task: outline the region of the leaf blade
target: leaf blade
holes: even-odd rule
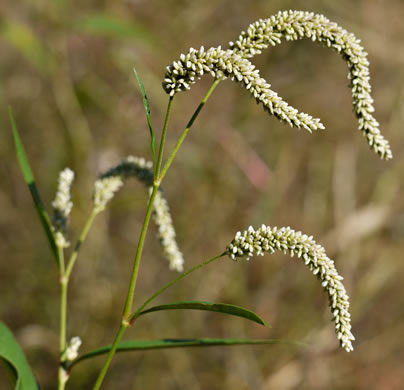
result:
[[[262,319],[259,315],[252,311],[236,305],[221,303],[216,303],[200,301],[184,301],[180,302],[175,302],[151,307],[151,308],[141,311],[136,317],[149,313],[158,311],[167,310],[200,310],[204,311],[217,312],[230,315],[241,317],[267,327],[271,327],[266,321]]]
[[[44,207],[37,187],[35,183],[35,179],[33,174],[21,139],[16,125],[11,107],[9,107],[9,113],[16,150],[16,153],[19,164],[23,174],[24,179],[29,189],[42,226],[45,232],[52,251],[55,257],[57,264],[59,264],[59,258],[53,232],[52,231],[51,224],[49,216]]]
[[[200,339],[172,339],[150,340],[139,340],[122,342],[118,345],[117,352],[128,352],[133,351],[171,348],[194,347],[223,346],[244,345],[273,345],[288,344],[301,346],[305,344],[290,340],[268,339],[253,339],[215,338],[202,338]],[[71,368],[80,362],[100,355],[107,354],[111,348],[111,344],[94,350],[79,357],[69,366]]]
[[[135,67],[133,69],[136,77],[142,94],[144,107],[145,108],[147,120],[151,138],[150,144],[152,152],[153,158],[153,162],[155,165],[156,159],[156,139],[152,123],[150,107],[147,95],[144,86],[138,73]]]
[[[152,32],[139,22],[125,19],[120,16],[119,17],[105,13],[92,12],[84,15],[78,18],[77,22],[72,26],[75,30],[81,33],[112,38],[125,39],[131,39],[135,38],[145,43],[154,43],[154,37],[152,36]]]
[[[39,389],[39,386],[33,374],[29,365],[21,348],[15,339],[12,333],[4,323],[0,320],[0,360],[4,361],[7,365],[12,367],[16,374],[16,383],[15,390],[26,390]]]

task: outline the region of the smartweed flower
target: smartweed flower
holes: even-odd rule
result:
[[[160,190],[156,195],[153,206],[154,208],[153,218],[158,228],[158,233],[164,254],[169,261],[169,268],[182,273],[184,260],[181,251],[180,251],[176,241],[176,235],[168,204],[166,199]]]
[[[129,156],[116,166],[103,174],[97,180],[95,184],[94,197],[94,207],[98,210],[103,210],[116,193],[122,186],[126,179],[133,177],[143,183],[151,192],[153,185],[153,175],[152,162],[147,161],[143,158]],[[155,198],[153,206],[153,214],[154,220],[158,228],[158,233],[164,254],[169,261],[170,269],[182,272],[184,260],[182,254],[177,245],[175,231],[170,213],[168,203],[160,189]]]
[[[349,298],[341,281],[343,278],[338,273],[332,260],[328,258],[323,247],[315,242],[312,237],[295,231],[288,227],[278,228],[263,225],[257,230],[250,226],[245,232],[238,232],[232,242],[228,245],[226,249],[228,256],[232,259],[244,258],[248,260],[255,255],[263,255],[267,252],[271,254],[278,250],[293,257],[295,255],[303,260],[305,264],[321,281],[323,287],[327,293],[329,298],[329,303],[335,324],[336,333],[342,347],[348,352],[353,351],[352,341],[355,339],[351,332],[351,317],[349,311]]]
[[[230,49],[224,50],[220,47],[205,50],[202,46],[199,50],[191,48],[188,53],[181,55],[179,60],[172,63],[167,69],[163,85],[164,90],[172,97],[178,92],[187,90],[207,72],[217,79],[223,79],[228,78],[239,83],[251,93],[258,104],[262,104],[264,109],[279,119],[299,128],[304,128],[310,131],[324,128],[320,120],[307,114],[301,113],[286,103],[277,93],[270,89],[270,84],[264,79],[260,77],[259,70],[248,60],[253,56],[259,54],[269,46],[274,46],[284,41],[297,40],[303,38],[308,38],[322,43],[340,53],[348,65],[349,71],[348,76],[352,90],[353,108],[359,123],[359,129],[366,138],[369,145],[380,157],[387,160],[392,158],[392,153],[388,142],[380,133],[379,124],[372,114],[374,110],[370,84],[369,65],[367,54],[356,37],[322,15],[300,11],[282,11],[268,19],[258,21],[250,25],[247,30],[242,32],[237,41],[229,43]]]
[[[123,181],[121,177],[117,176],[112,176],[96,180],[94,187],[93,201],[94,203],[94,211],[98,213],[99,212],[104,211],[109,201],[113,198],[115,194],[123,185]]]
[[[288,41],[308,38],[321,43],[340,53],[348,65],[349,70],[348,77],[352,91],[353,108],[359,122],[359,127],[369,144],[380,157],[387,160],[392,158],[392,153],[388,141],[380,134],[379,124],[373,116],[374,109],[371,94],[371,89],[369,71],[369,62],[367,58],[367,54],[354,34],[350,33],[324,16],[310,12],[298,11],[282,11],[267,19],[258,21],[252,24],[241,34],[236,42],[230,42],[230,49],[244,58],[251,58],[269,46],[275,46],[284,40]]]
[[[79,349],[82,343],[82,341],[80,337],[76,336],[72,338],[68,344],[64,355],[67,361],[71,361],[77,358]]]
[[[73,204],[71,200],[71,189],[74,178],[74,173],[70,168],[66,168],[59,173],[58,186],[55,199],[52,203],[53,211],[52,223],[55,236],[56,245],[61,248],[69,247],[69,242],[66,237],[69,219],[69,215],[71,211]]]
[[[206,73],[210,73],[214,78],[221,79],[228,78],[241,84],[252,94],[258,104],[262,104],[265,110],[279,119],[286,122],[290,125],[300,128],[302,127],[310,131],[324,128],[319,119],[313,118],[308,114],[297,112],[299,111],[289,105],[271,89],[269,84],[260,76],[259,71],[250,61],[232,50],[222,50],[221,47],[215,48],[210,48],[206,52],[202,46],[199,50],[192,49],[186,54],[181,54],[179,61],[175,61],[172,65],[168,66],[163,86],[166,92],[172,96],[179,91],[189,90],[194,83],[198,80]]]

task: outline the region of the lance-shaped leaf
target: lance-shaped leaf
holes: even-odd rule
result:
[[[194,347],[225,346],[240,345],[289,344],[300,346],[305,345],[302,343],[290,340],[268,339],[243,339],[225,338],[221,339],[211,338],[204,338],[200,339],[173,339],[151,340],[141,340],[121,342],[117,348],[117,352],[127,352],[143,350],[164,349],[171,348]],[[73,361],[69,367],[70,369],[78,363],[85,360],[101,355],[106,354],[111,350],[111,344],[97,349],[83,355]]]
[[[44,230],[46,234],[57,263],[59,263],[59,259],[54,237],[49,216],[44,207],[38,191],[32,171],[29,164],[27,156],[24,149],[13,115],[11,108],[9,108],[10,119],[15,143],[17,158],[24,177],[24,179],[30,191],[39,217]]]
[[[34,390],[40,388],[35,379],[23,352],[11,332],[4,323],[0,321],[0,362],[4,363],[11,377],[15,382],[15,390]]]
[[[156,155],[155,151],[155,147],[156,141],[154,132],[152,124],[150,108],[148,98],[143,84],[140,77],[135,68],[133,68],[136,77],[140,87],[141,92],[143,97],[143,101],[146,113],[151,139],[151,148],[153,156],[153,162],[155,162]]]
[[[222,303],[216,303],[197,301],[184,301],[182,302],[177,302],[161,305],[155,306],[148,309],[144,310],[137,314],[134,318],[136,318],[142,315],[153,312],[165,310],[200,310],[204,311],[217,312],[229,315],[241,317],[270,328],[270,325],[258,315],[252,311],[235,305]]]

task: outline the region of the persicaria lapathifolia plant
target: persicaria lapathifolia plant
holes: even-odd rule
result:
[[[251,228],[238,233],[222,254],[211,258],[181,274],[152,295],[138,309],[133,309],[136,285],[149,223],[152,217],[157,225],[163,253],[169,261],[170,269],[182,272],[184,265],[183,256],[176,242],[176,236],[167,201],[161,189],[161,184],[195,120],[218,84],[227,77],[247,89],[259,104],[273,116],[293,126],[311,131],[325,128],[319,120],[290,106],[270,88],[269,84],[249,60],[269,46],[274,46],[284,41],[307,38],[321,43],[340,53],[348,65],[354,112],[358,119],[360,129],[372,149],[383,159],[391,159],[392,155],[388,141],[381,135],[378,123],[373,116],[373,102],[369,80],[369,65],[366,54],[355,36],[321,15],[299,11],[283,11],[265,20],[260,20],[250,25],[229,48],[191,49],[168,67],[162,86],[168,95],[168,106],[158,149],[147,97],[143,84],[135,70],[142,92],[151,139],[152,161],[130,156],[98,177],[94,184],[93,203],[88,219],[67,262],[64,258],[64,251],[70,245],[67,230],[70,212],[72,208],[71,189],[75,173],[67,168],[61,172],[56,197],[53,203],[53,217],[49,218],[42,204],[12,114],[11,119],[16,145],[18,158],[55,257],[59,269],[61,290],[60,307],[60,351],[59,390],[63,390],[74,366],[84,360],[102,354],[108,354],[93,389],[100,388],[116,352],[120,351],[195,346],[245,344],[272,344],[282,341],[276,340],[210,339],[133,341],[122,343],[121,339],[129,326],[133,325],[138,317],[152,312],[175,309],[186,310],[206,310],[241,317],[266,326],[265,321],[255,313],[240,307],[226,304],[195,301],[183,301],[148,307],[151,302],[169,288],[193,272],[226,255],[234,260],[279,251],[300,258],[314,275],[318,277],[328,296],[337,336],[341,346],[348,352],[353,351],[349,299],[333,261],[327,256],[324,248],[311,237],[287,227],[277,228],[263,225],[258,229]],[[97,215],[104,210],[127,179],[133,177],[144,184],[149,193],[145,215],[139,239],[119,329],[112,344],[80,356],[79,349],[82,340],[76,335],[67,342],[66,328],[67,316],[67,290],[71,274],[78,257],[79,251]],[[193,114],[171,153],[163,165],[163,154],[173,100],[178,92],[188,90],[207,72],[214,78],[214,82]],[[0,328],[8,348],[19,348],[8,329],[0,322]],[[13,361],[0,346],[0,358],[13,365]],[[22,377],[29,381],[35,381],[29,370],[24,366]],[[21,367],[17,365],[13,368],[18,372]]]

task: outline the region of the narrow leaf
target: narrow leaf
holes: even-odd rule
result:
[[[126,352],[144,350],[162,349],[171,348],[194,347],[223,346],[242,345],[288,344],[301,346],[305,344],[294,341],[274,339],[238,339],[226,338],[222,339],[206,338],[200,339],[173,339],[151,340],[149,341],[145,340],[141,340],[121,342],[117,348],[117,352]],[[70,368],[80,362],[100,355],[106,354],[111,350],[111,345],[102,347],[80,356],[80,357],[71,363]]]
[[[270,327],[270,325],[254,312],[244,308],[234,305],[222,303],[216,303],[197,301],[184,301],[182,302],[177,302],[161,305],[155,306],[145,310],[141,311],[137,316],[153,312],[165,310],[199,310],[215,312],[241,317],[265,326]]]
[[[142,40],[145,42],[151,43],[152,39],[152,32],[150,31],[144,26],[138,22],[133,22],[133,20],[125,20],[121,17],[117,17],[103,13],[91,13],[78,18],[78,19],[74,26],[75,30],[86,34],[99,35],[112,38],[122,38]]]
[[[5,17],[1,19],[0,26],[0,38],[3,39],[29,61],[34,66],[41,72],[46,72],[48,63],[51,59],[50,54],[44,43],[34,32],[29,26],[15,19]]]
[[[151,148],[153,156],[153,161],[155,164],[156,155],[155,148],[156,140],[152,124],[150,108],[148,98],[146,94],[144,86],[140,78],[140,77],[135,68],[133,68],[136,77],[140,87],[143,98],[143,101],[146,113],[148,125],[149,127],[151,139]]]
[[[17,158],[24,177],[24,179],[30,191],[39,217],[44,230],[46,234],[57,263],[59,263],[58,254],[53,232],[52,232],[50,219],[44,207],[39,194],[32,171],[29,164],[14,118],[11,107],[9,109],[10,118],[16,150]]]
[[[11,369],[13,374],[15,374],[15,390],[32,390],[39,389],[39,385],[38,385],[22,350],[11,332],[4,323],[0,321],[0,361],[6,364]]]

